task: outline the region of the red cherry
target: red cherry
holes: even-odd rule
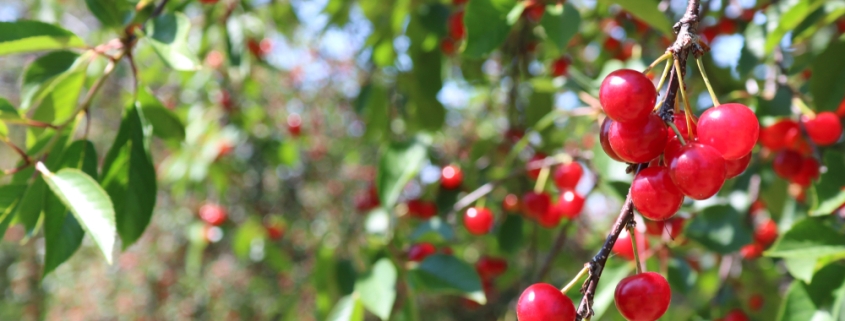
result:
[[[461,170],[458,166],[454,165],[449,165],[442,168],[441,173],[441,186],[446,189],[455,189],[460,187],[462,183],[463,179],[463,175]]]
[[[465,4],[470,0],[454,0],[452,1],[453,5],[458,6]]]
[[[629,321],[654,321],[659,319],[668,309],[671,299],[671,291],[668,283],[662,275],[654,272],[646,272],[631,276],[620,281],[616,288],[614,297],[616,306],[620,313]]]
[[[736,22],[730,19],[723,18],[718,24],[718,29],[720,34],[726,34],[726,35],[735,33],[737,28],[736,23]]]
[[[651,220],[658,221],[663,221],[673,216],[680,207],[685,197],[671,179],[668,168],[664,167],[649,167],[639,172],[634,179],[631,186],[631,197],[634,205],[639,212],[645,217]]]
[[[548,156],[541,152],[536,152],[529,160],[526,166],[528,167],[527,171],[529,178],[534,179],[534,180],[538,179],[540,173],[543,168],[537,165]]]
[[[759,136],[759,123],[756,116],[747,106],[736,103],[728,103],[706,110],[701,116],[698,125],[698,137],[700,142],[711,146],[721,153],[725,160],[730,160],[740,158],[751,152]]]
[[[686,118],[686,114],[683,110],[674,115],[673,122],[674,123],[685,140],[685,141],[689,141],[694,140],[697,135],[697,126],[695,122],[698,118],[693,115],[691,116],[694,121],[690,121],[693,136],[689,137],[688,128]],[[676,138],[677,134],[671,129],[667,129],[667,139]]]
[[[504,273],[507,269],[508,264],[506,260],[500,258],[496,258],[484,256],[479,259],[475,264],[475,268],[482,280],[490,280]]]
[[[799,137],[800,131],[798,123],[790,119],[782,119],[771,125],[762,129],[759,136],[759,140],[762,145],[770,150],[775,151],[788,147],[787,138],[788,136]]]
[[[207,203],[199,209],[199,215],[202,220],[212,225],[217,226],[222,225],[226,221],[227,215],[226,210],[222,207],[216,204]]]
[[[518,321],[565,321],[574,320],[576,316],[575,308],[573,302],[558,289],[549,284],[543,283],[539,283],[529,286],[521,295],[516,306],[517,314]]]
[[[622,43],[620,41],[612,37],[606,37],[604,44],[603,42],[603,47],[606,51],[613,52],[617,51]]]
[[[837,142],[842,134],[843,129],[839,118],[832,112],[822,112],[817,114],[815,118],[802,117],[802,121],[810,139],[818,145],[823,146],[831,145]]]
[[[677,156],[671,159],[669,168],[672,180],[683,194],[697,200],[701,200],[709,198],[716,194],[721,188],[724,183],[726,176],[726,166],[724,160],[717,150],[709,146],[698,143],[691,143],[682,147]]]
[[[607,116],[617,122],[624,123],[642,123],[651,112],[655,105],[657,94],[654,84],[644,75],[640,72],[629,69],[622,69],[610,73],[603,81],[600,87],[599,98],[603,109]]]
[[[764,250],[763,246],[755,242],[744,246],[740,250],[740,254],[744,259],[749,260],[755,259],[761,256]]]
[[[751,152],[745,156],[741,158],[733,160],[729,160],[725,161],[726,167],[726,179],[734,178],[734,177],[738,176],[743,173],[748,166],[750,162],[751,158]]]
[[[535,23],[540,21],[545,11],[545,5],[538,0],[527,0],[523,11],[523,15],[530,21]]]
[[[798,173],[797,173],[791,177],[792,181],[804,187],[808,187],[812,181],[818,178],[820,173],[819,164],[816,158],[808,157],[803,159],[801,167]]]
[[[467,209],[464,215],[464,225],[469,232],[474,235],[482,235],[488,233],[493,226],[494,220],[492,213],[489,209],[482,207],[472,207]]]
[[[445,39],[441,40],[440,47],[442,52],[447,55],[452,55],[454,54],[456,50],[456,46],[455,41],[450,38],[443,38]]]
[[[716,28],[712,27],[708,27],[708,28],[703,29],[701,33],[702,37],[706,40],[707,43],[712,43],[715,38],[718,34],[718,30]]]
[[[565,75],[567,71],[569,66],[569,62],[567,58],[562,57],[553,61],[551,67],[551,75],[554,77],[559,77]]]
[[[296,113],[291,113],[287,118],[286,122],[287,122],[288,129],[289,133],[293,136],[299,136],[301,132],[301,127],[302,121],[300,115]]]
[[[600,142],[601,146],[604,151],[610,158],[620,162],[624,162],[616,153],[612,148],[609,141],[608,137],[610,129],[614,121],[607,116],[603,121],[600,128]]]
[[[544,193],[537,193],[532,191],[524,194],[523,198],[523,202],[525,210],[525,214],[530,218],[539,218],[547,213],[551,204],[551,199],[549,195]]]
[[[839,118],[845,117],[845,99],[843,99],[840,103],[835,113]],[[845,22],[845,20],[841,20],[844,22]]]
[[[776,174],[785,179],[789,179],[795,175],[798,174],[801,169],[803,162],[802,156],[797,152],[789,150],[782,150],[775,155],[772,166]]]
[[[632,242],[631,241],[630,236],[627,230],[623,230],[620,234],[612,249],[612,252],[627,260],[632,261],[635,259]],[[636,236],[637,248],[640,253],[648,250],[648,243],[645,236],[642,232],[637,231],[635,232]]]
[[[563,215],[557,205],[558,204],[550,205],[548,211],[544,214],[536,218],[540,226],[550,229],[557,227],[562,219]]]
[[[678,217],[673,217],[665,221],[657,221],[645,220],[646,229],[646,233],[650,235],[657,236],[662,236],[664,232],[668,231],[670,239],[676,239],[680,234],[683,230],[685,223],[685,219]]]
[[[570,162],[570,163],[561,165],[556,168],[553,177],[555,184],[559,189],[574,188],[578,183],[583,174],[583,170],[580,164],[576,162]]]
[[[759,311],[762,307],[764,303],[764,299],[762,295],[757,293],[755,293],[749,298],[749,302],[748,304],[751,310],[754,311]]]
[[[277,240],[281,239],[284,235],[285,230],[285,226],[283,222],[276,220],[271,220],[265,224],[265,228],[268,236],[271,240]]]
[[[723,321],[749,321],[749,318],[741,310],[735,309],[734,309],[725,316],[722,320]]]
[[[363,213],[371,210],[379,206],[380,202],[377,191],[375,185],[371,183],[367,191],[359,194],[355,196],[355,206],[358,211]]]
[[[573,190],[571,189],[564,189],[561,193],[558,202],[553,206],[564,218],[572,219],[578,216],[581,212],[583,208],[585,202],[585,198]]]
[[[466,33],[466,31],[463,19],[464,17],[464,11],[462,10],[455,13],[449,17],[449,30],[451,38],[457,40],[463,39]]]
[[[261,51],[260,44],[257,40],[253,39],[249,39],[247,42],[247,46],[252,55],[258,58],[264,57]]]
[[[754,232],[754,238],[757,242],[761,244],[766,245],[770,244],[776,240],[778,236],[777,224],[771,219],[767,219],[766,221],[760,224]]]
[[[664,152],[667,140],[666,127],[662,120],[656,114],[648,114],[645,123],[626,123],[614,122],[611,126],[609,133],[608,139],[613,150],[621,159],[631,163],[642,163],[647,162],[655,158]]]
[[[437,215],[437,207],[435,203],[418,199],[414,199],[407,202],[408,212],[409,216],[425,220],[429,219]]]
[[[511,193],[506,195],[503,201],[503,209],[505,209],[505,211],[512,212],[518,212],[521,210],[521,206],[519,197],[516,195]]]
[[[422,242],[424,243],[419,243],[412,245],[408,251],[408,259],[411,261],[418,262],[423,261],[426,257],[436,253],[436,249],[434,245],[426,242]]]

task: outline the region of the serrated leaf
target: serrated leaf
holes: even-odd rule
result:
[[[12,22],[0,22],[0,55],[31,52],[36,51],[72,48],[84,48],[85,44],[82,39],[71,32],[60,27],[42,22],[26,20],[20,20]]]
[[[351,294],[344,297],[339,300],[329,314],[326,320],[329,321],[364,321],[364,310],[361,302],[355,294]]]
[[[182,71],[191,71],[196,70],[199,66],[199,62],[195,55],[189,50],[187,41],[190,24],[189,18],[183,14],[178,13],[167,13],[153,19],[148,26],[149,34],[147,38],[155,51],[167,65],[174,69]]]
[[[134,6],[129,1],[123,0],[86,0],[85,2],[89,9],[94,15],[105,27],[116,28],[120,28],[127,22],[131,20],[132,14],[134,11]]]
[[[736,252],[744,245],[752,242],[751,233],[738,212],[732,207],[728,205],[717,205],[705,209],[691,221],[686,229],[686,233],[689,238],[700,243],[708,249],[722,254],[726,254]]]
[[[383,320],[387,320],[390,316],[393,305],[396,298],[396,284],[398,274],[396,268],[390,260],[386,258],[382,258],[374,264],[370,273],[363,275],[356,280],[355,285],[355,290],[365,308]]]
[[[42,163],[38,163],[36,167],[53,193],[67,206],[95,242],[104,255],[108,264],[112,263],[112,252],[114,245],[116,232],[114,207],[108,195],[97,183],[94,179],[78,169],[62,169],[55,173],[50,172]]]
[[[507,37],[511,30],[511,26],[508,22],[508,14],[517,3],[513,0],[471,0],[466,6],[464,18],[464,23],[466,27],[467,40],[463,54],[468,57],[477,58],[482,58],[494,50],[500,47]]]
[[[166,140],[184,141],[185,137],[185,126],[175,113],[168,109],[147,89],[138,92],[138,99],[142,111],[145,117],[152,127],[154,135]]]
[[[658,8],[658,2],[653,0],[601,0],[598,2],[605,4],[618,4],[626,11],[630,13],[634,16],[650,25],[667,36],[673,36],[672,25],[668,18]]]
[[[563,51],[567,48],[569,42],[579,30],[581,21],[581,16],[577,9],[568,2],[564,5],[547,6],[547,9],[541,20],[541,24],[545,30],[547,39],[552,41],[557,46],[558,50]]]
[[[427,156],[427,149],[425,144],[418,138],[410,142],[398,143],[391,143],[383,152],[380,158],[376,181],[379,198],[384,208],[391,208],[395,205],[402,190],[418,171]]]
[[[845,190],[842,189],[842,178],[845,177],[845,156],[840,152],[833,150],[827,150],[824,155],[823,164],[827,167],[827,171],[820,176],[819,180],[813,183],[812,187],[807,194],[810,199],[811,206],[809,214],[814,216],[831,214],[845,202]]]
[[[814,58],[811,65],[812,76],[809,81],[809,90],[813,97],[813,102],[818,110],[832,111],[837,109],[840,103],[845,97],[845,59],[841,59],[845,54],[845,41],[838,40],[834,40],[825,48],[823,52]]]
[[[792,228],[782,235],[769,250],[765,252],[765,256],[787,258],[818,258],[828,256],[845,254],[845,237],[836,230],[828,225],[820,218],[805,218],[792,226]]]
[[[101,184],[111,197],[116,215],[117,228],[125,248],[134,243],[143,233],[150,221],[155,206],[157,189],[156,174],[155,168],[152,162],[149,146],[152,129],[146,122],[138,104],[131,104],[125,111],[124,117],[117,135],[112,146],[106,155],[100,180]]]
[[[423,291],[453,293],[462,295],[481,304],[486,304],[486,297],[482,288],[480,277],[472,266],[450,255],[435,254],[428,257],[419,264],[416,268],[411,270],[409,274],[414,285]]]

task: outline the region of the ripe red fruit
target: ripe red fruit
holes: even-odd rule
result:
[[[701,116],[698,125],[698,137],[700,142],[711,146],[721,153],[722,157],[727,160],[740,158],[751,152],[759,136],[759,123],[756,116],[747,106],[736,103],[728,103],[706,110]]]
[[[226,221],[227,215],[226,210],[222,207],[216,204],[207,203],[199,209],[199,215],[202,220],[212,225],[217,226],[221,225]]]
[[[720,320],[725,321],[749,321],[749,319],[741,310],[735,309],[730,312],[722,319]]]
[[[268,39],[263,39],[260,41],[253,39],[248,39],[247,46],[249,50],[255,57],[260,59],[264,57],[271,52],[272,48],[272,41]]]
[[[803,159],[801,167],[798,173],[797,173],[791,177],[792,181],[804,187],[808,187],[812,181],[818,178],[820,173],[820,166],[818,162],[814,157],[808,157]]]
[[[432,244],[425,242],[412,245],[408,251],[408,259],[411,261],[418,262],[423,261],[426,257],[436,253],[436,248]]]
[[[802,121],[810,139],[818,145],[825,146],[833,144],[837,142],[842,134],[843,129],[839,118],[832,112],[821,112],[811,119],[807,117],[802,117]]]
[[[621,42],[618,40],[612,37],[606,37],[604,44],[603,42],[603,47],[606,51],[610,52],[614,52],[618,50],[621,46]]]
[[[770,244],[776,240],[778,236],[777,224],[771,219],[768,219],[762,223],[758,226],[754,232],[754,237],[755,241],[761,244],[766,245]]]
[[[445,39],[441,40],[440,47],[442,52],[447,55],[451,55],[455,53],[456,49],[456,46],[455,41],[450,38],[443,38]]]
[[[489,280],[494,278],[504,273],[507,269],[508,264],[506,260],[500,258],[496,258],[484,256],[479,259],[475,264],[475,268],[482,280]]]
[[[281,221],[277,219],[272,219],[264,223],[268,237],[272,240],[277,240],[281,239],[284,235],[285,229],[285,224]]]
[[[574,188],[578,183],[583,174],[583,169],[579,163],[575,162],[570,162],[570,163],[561,165],[556,168],[553,177],[555,184],[559,189]]]
[[[521,295],[516,306],[517,314],[518,321],[565,321],[574,320],[576,316],[575,308],[573,302],[558,289],[549,284],[543,283],[539,283],[529,286]]]
[[[568,69],[569,63],[568,59],[562,57],[553,61],[551,65],[551,75],[554,77],[559,77],[565,75]]]
[[[672,180],[683,194],[697,200],[701,200],[709,198],[716,194],[721,188],[724,183],[726,176],[726,166],[724,160],[717,150],[709,146],[698,143],[691,143],[682,147],[677,156],[671,159],[669,168]]]
[[[459,40],[464,38],[466,31],[463,19],[464,15],[464,11],[462,10],[455,13],[449,17],[449,33],[452,39]]]
[[[692,129],[692,136],[690,136],[688,132],[688,128],[686,118],[686,114],[683,110],[674,115],[673,122],[674,123],[685,140],[685,141],[689,141],[694,140],[697,136],[697,124],[693,121],[689,121]],[[667,129],[667,139],[676,138],[677,134],[671,129]],[[694,115],[692,115],[692,119],[697,121],[698,118]]]
[[[668,232],[671,239],[676,239],[680,234],[683,230],[685,223],[685,219],[678,217],[673,217],[665,221],[657,221],[645,220],[646,229],[646,233],[650,235],[657,236],[662,236],[664,232]]]
[[[409,216],[425,220],[437,215],[437,207],[435,203],[418,199],[414,199],[407,202],[408,212]]]
[[[517,212],[521,210],[521,206],[519,197],[516,195],[511,193],[506,195],[503,201],[503,205],[502,205],[504,210],[510,212]]]
[[[627,260],[632,261],[636,258],[635,257],[633,249],[633,245],[631,241],[630,236],[627,230],[623,230],[620,234],[617,240],[612,249],[612,252],[618,255]],[[637,248],[640,253],[648,249],[648,243],[645,236],[642,232],[637,231],[635,232],[636,236]]]
[[[614,297],[616,306],[620,313],[629,321],[654,321],[659,319],[667,310],[671,301],[671,291],[668,283],[662,275],[654,272],[646,272],[631,276],[620,281],[616,288]]]
[[[744,246],[740,250],[741,255],[744,259],[749,260],[755,259],[761,256],[764,250],[763,246],[755,242]]]
[[[537,221],[542,227],[550,229],[554,228],[558,226],[563,216],[560,210],[557,206],[557,204],[552,204],[554,205],[550,205],[548,211],[544,214],[538,217],[537,216]]]
[[[373,209],[379,206],[380,202],[376,188],[375,184],[371,183],[367,191],[359,194],[355,196],[355,206],[358,211],[363,213]]]
[[[798,123],[790,119],[782,119],[771,125],[762,129],[759,136],[760,144],[773,151],[777,151],[784,148],[789,147],[787,140],[787,136],[797,137],[800,132]]]
[[[751,310],[754,311],[759,311],[762,307],[764,303],[764,299],[762,295],[758,293],[754,293],[749,299],[749,303],[748,304]]]
[[[453,5],[457,6],[465,4],[470,0],[454,0],[452,1]]]
[[[803,159],[799,153],[789,150],[782,150],[775,155],[772,166],[776,174],[785,179],[789,179],[800,172],[803,163]]]
[[[449,165],[442,168],[441,173],[441,186],[446,189],[454,189],[460,187],[462,183],[463,179],[463,175],[461,170],[458,166],[454,165]]]
[[[600,128],[600,142],[601,146],[604,151],[610,158],[620,162],[624,162],[616,153],[612,148],[609,141],[608,137],[610,129],[614,121],[607,116],[603,121]]]
[[[472,207],[467,209],[464,215],[464,225],[469,232],[474,235],[482,235],[488,233],[493,226],[494,220],[492,213],[489,209],[482,207]]]
[[[552,206],[561,216],[570,219],[577,217],[581,212],[583,208],[585,201],[584,197],[579,194],[571,189],[564,189],[561,193],[557,203]]]
[[[658,221],[663,221],[673,216],[680,207],[683,202],[684,196],[671,179],[668,168],[664,167],[649,167],[639,172],[634,179],[631,186],[631,197],[634,205],[639,212],[645,217],[651,220]]]
[[[629,69],[622,69],[610,73],[603,81],[600,87],[599,98],[603,109],[607,116],[617,122],[622,123],[642,123],[651,112],[655,105],[657,94],[654,84],[644,75],[640,72]]]
[[[539,176],[539,175],[543,167],[537,166],[540,162],[548,156],[541,152],[536,152],[529,160],[527,164],[528,169],[527,171],[529,178],[536,180]]]
[[[288,128],[289,133],[293,136],[299,136],[301,132],[301,127],[302,121],[300,115],[296,113],[292,113],[287,117],[286,121]]]
[[[541,1],[537,0],[527,0],[523,11],[523,15],[530,21],[535,23],[540,21],[545,11],[545,5]]]
[[[734,177],[738,176],[743,173],[748,166],[750,162],[751,158],[751,152],[745,156],[741,158],[733,160],[729,160],[725,161],[726,167],[726,179],[734,178]]]
[[[647,162],[657,157],[664,152],[667,140],[666,127],[662,120],[656,114],[648,114],[644,123],[626,123],[614,122],[611,126],[608,137],[611,147],[618,157],[630,163],[642,163]]]
[[[551,199],[549,195],[545,193],[538,193],[531,191],[532,192],[525,193],[523,197],[523,202],[526,216],[530,218],[539,218],[547,213],[551,204]]]
[[[735,33],[737,28],[736,23],[734,20],[724,18],[722,19],[721,19],[717,26],[718,30],[720,34],[731,34]]]

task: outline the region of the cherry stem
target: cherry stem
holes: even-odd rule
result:
[[[683,74],[680,67],[679,61],[675,59],[674,64],[679,85],[679,89],[683,103],[684,103],[685,110],[689,115],[691,112],[691,108],[688,100],[686,94],[686,88],[683,79]]]
[[[632,219],[626,226],[632,245],[636,268],[636,273],[639,274],[643,272],[642,265],[640,259],[639,250],[637,246],[635,230]]]
[[[662,88],[669,75],[669,71],[671,70],[671,67],[674,63],[674,56],[670,56],[670,58],[667,62],[659,82],[656,88],[659,92],[660,88]],[[658,101],[654,109],[658,109],[662,103],[662,101]]]
[[[652,70],[657,65],[663,61],[668,59],[672,57],[672,52],[668,51],[659,57],[647,67],[644,69],[642,73],[645,74]]]
[[[577,275],[566,285],[561,289],[561,293],[565,294],[564,295],[580,280],[589,272],[589,264],[585,264],[581,271],[579,271]]]
[[[793,96],[792,101],[792,103],[798,107],[802,114],[812,119],[816,117],[816,113],[811,109],[809,107],[801,98],[797,96]]]
[[[677,127],[674,122],[666,122],[666,123],[675,133],[682,145],[686,145],[686,141],[684,139],[682,135]]]
[[[486,197],[480,197],[476,203],[476,207],[481,208],[483,208],[485,206],[486,202]]]
[[[544,166],[541,170],[538,177],[537,181],[534,187],[534,192],[539,194],[543,192],[547,180],[549,175],[550,170],[550,166]]]
[[[704,81],[712,100],[714,104],[714,106],[719,106],[720,104],[710,82],[709,78],[707,75],[702,62],[700,58],[695,58],[696,62]]]

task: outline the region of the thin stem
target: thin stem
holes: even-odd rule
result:
[[[481,197],[476,203],[476,207],[483,208],[485,206],[486,202],[486,197]]]
[[[27,166],[33,162],[32,158],[29,157],[25,151],[16,145],[7,138],[5,137],[0,137],[0,141],[1,139],[5,144],[11,148],[21,157],[25,164]]]
[[[580,280],[589,272],[589,264],[585,264],[583,268],[579,272],[568,284],[564,286],[561,290],[562,293],[565,294]]]
[[[656,88],[659,90],[662,88],[665,82],[668,77],[671,67],[674,63],[674,57],[670,55],[670,59],[667,62],[664,68],[664,70],[661,77],[659,82]]]
[[[683,103],[684,103],[685,111],[689,114],[691,110],[686,94],[686,88],[683,79],[683,74],[678,60],[675,60],[674,64],[676,71],[677,78],[679,83],[679,89]]]
[[[695,58],[698,67],[705,83],[712,100],[714,102],[714,106],[719,106],[720,104],[710,82],[709,78],[707,75],[700,58]]]
[[[629,239],[631,240],[634,257],[635,261],[636,269],[636,273],[639,274],[643,272],[643,269],[640,260],[639,251],[636,240],[636,236],[633,224],[631,224],[633,220],[628,223],[626,227],[629,234]]]
[[[666,123],[674,132],[678,138],[682,145],[686,145],[686,141],[684,140],[683,135],[682,135],[677,127],[674,122],[666,122]]]
[[[793,96],[792,101],[792,103],[796,105],[798,107],[802,114],[812,119],[816,117],[816,113],[811,109],[809,107],[799,96]]]
[[[550,167],[548,166],[544,166],[541,170],[539,174],[538,178],[534,187],[534,192],[539,194],[543,191],[550,172]]]
[[[647,67],[644,69],[642,73],[645,74],[655,67],[661,62],[672,57],[672,53],[668,51],[659,57]]]

